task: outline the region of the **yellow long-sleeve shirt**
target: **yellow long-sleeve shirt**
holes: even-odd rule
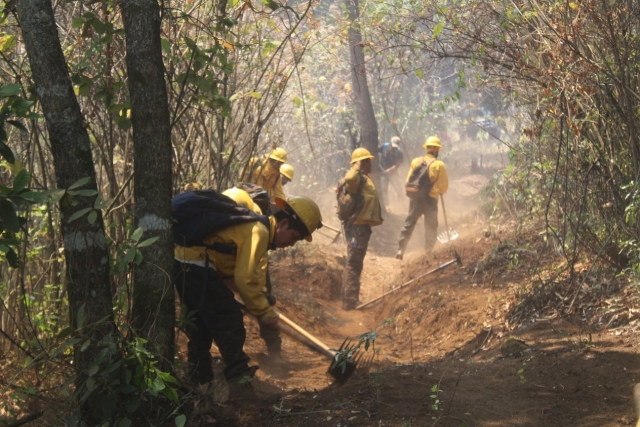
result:
[[[363,207],[353,224],[366,224],[373,226],[382,224],[383,220],[381,213],[381,208],[377,191],[373,182],[369,176],[361,173],[359,164],[354,164],[345,176],[345,181],[348,192],[357,193],[359,187],[361,182],[361,177],[365,177],[365,182],[362,189],[362,194],[364,199],[364,203]]]
[[[429,167],[429,177],[432,184],[432,187],[429,193],[430,197],[437,199],[440,194],[445,194],[448,189],[448,177],[444,163],[441,161],[436,159]],[[420,165],[424,161],[428,162],[436,157],[433,154],[429,153],[423,157],[414,158],[411,163],[406,182],[408,182],[413,170]]]
[[[217,242],[229,246],[234,246],[238,249],[236,254],[226,254],[202,247],[183,247],[175,244],[174,253],[175,259],[182,262],[205,266],[205,257],[208,253],[210,267],[214,268],[223,279],[233,278],[236,289],[244,302],[249,313],[263,320],[267,320],[278,316],[266,298],[266,281],[268,250],[275,236],[276,221],[274,217],[269,217],[270,225],[269,229],[260,221],[242,223],[214,232],[204,239],[205,244],[210,245]]]
[[[262,163],[258,165],[259,159],[256,157],[250,160],[248,168],[248,173],[245,180],[243,181],[255,184],[266,190],[271,200],[275,202],[275,197],[287,200],[282,185],[282,180],[280,176],[280,172],[272,167],[267,157]]]

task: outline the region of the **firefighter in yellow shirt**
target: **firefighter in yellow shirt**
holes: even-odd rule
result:
[[[243,351],[246,335],[241,308],[235,301],[233,292],[224,283],[225,279],[232,279],[236,290],[246,305],[246,310],[267,327],[278,330],[278,316],[267,297],[266,284],[268,249],[289,247],[302,239],[311,241],[313,232],[322,226],[320,210],[315,202],[306,197],[291,197],[287,199],[275,199],[280,209],[268,218],[269,228],[261,221],[244,222],[213,232],[202,241],[207,247],[184,247],[176,244],[174,249],[175,265],[175,286],[188,313],[192,313],[191,326],[187,327],[190,376],[195,383],[203,384],[213,380],[211,346],[214,341],[225,364],[224,374],[229,384],[231,397],[235,394],[242,396],[247,384],[243,379],[254,375],[256,367],[249,367],[249,358]]]
[[[248,182],[259,186],[266,190],[269,196],[272,201],[278,197],[282,199],[286,198],[285,194],[282,187],[283,184],[280,170],[282,165],[287,161],[287,154],[284,149],[278,147],[271,151],[261,163],[258,157],[251,159],[248,168],[248,172],[243,178],[243,182]]]
[[[428,170],[428,174],[430,185],[428,193],[421,194],[410,200],[409,212],[399,238],[399,249],[395,258],[402,260],[404,252],[407,246],[416,225],[420,217],[424,215],[425,241],[424,246],[427,251],[431,251],[435,244],[437,238],[438,218],[438,198],[441,194],[445,194],[448,189],[448,177],[444,163],[437,159],[439,152],[442,148],[440,140],[437,136],[429,136],[423,146],[427,152],[426,156],[413,159],[407,178],[408,183],[413,171],[417,168],[426,163]]]
[[[280,168],[281,179],[283,188],[287,183],[288,183],[292,181],[294,176],[294,169],[290,164],[286,163],[284,163]]]
[[[359,303],[360,278],[369,241],[372,232],[370,227],[382,224],[383,220],[379,198],[374,184],[370,176],[374,156],[366,149],[361,147],[354,150],[351,160],[352,167],[344,177],[348,192],[355,194],[360,191],[363,199],[361,211],[351,220],[344,221],[343,226],[347,245],[347,257],[346,266],[343,274],[342,297],[342,307],[346,310],[353,310]]]

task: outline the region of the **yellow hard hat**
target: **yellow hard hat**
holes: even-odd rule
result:
[[[222,192],[222,194],[230,198],[238,204],[248,209],[257,213],[262,214],[262,211],[254,204],[253,200],[249,194],[245,191],[236,187],[233,187]]]
[[[281,174],[288,178],[289,180],[293,180],[294,174],[294,169],[290,164],[286,163],[285,163],[281,165],[280,170],[279,170]]]
[[[424,148],[428,149],[428,147],[435,147],[439,150],[442,149],[441,143],[439,138],[436,136],[431,136],[426,139],[426,141],[423,145]]]
[[[196,191],[200,190],[200,185],[196,182],[190,182],[186,184],[185,183],[184,189],[185,193],[187,191]]]
[[[306,241],[312,242],[312,233],[323,226],[322,221],[322,217],[318,205],[310,198],[303,196],[292,196],[285,200],[275,196],[275,201],[278,206],[282,208],[290,207],[305,226],[309,233],[309,235],[304,237]]]
[[[287,153],[283,148],[277,147],[278,148],[274,148],[268,156],[270,158],[283,163],[287,161]]]
[[[360,147],[354,150],[352,154],[351,161],[350,163],[353,164],[358,161],[368,159],[373,159],[374,157],[366,148]]]

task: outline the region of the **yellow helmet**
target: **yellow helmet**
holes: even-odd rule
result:
[[[283,175],[290,180],[293,180],[294,174],[294,169],[290,164],[286,163],[282,164],[279,171]]]
[[[368,159],[373,159],[374,157],[366,148],[360,147],[354,150],[352,154],[351,161],[350,163],[353,164],[358,161]]]
[[[436,136],[432,136],[428,137],[423,145],[424,148],[427,149],[430,147],[435,147],[439,150],[442,149],[441,143],[439,138]]]
[[[260,208],[255,205],[250,195],[245,191],[236,187],[233,187],[222,192],[222,194],[230,198],[237,203],[242,206],[257,213],[262,214]]]
[[[190,182],[185,184],[184,189],[185,192],[190,191],[196,191],[200,190],[200,185],[196,182]]]
[[[278,148],[274,148],[268,156],[268,158],[273,159],[275,160],[283,163],[287,161],[287,153],[283,148],[277,147]]]
[[[311,242],[312,240],[312,233],[323,226],[322,221],[322,217],[318,205],[310,198],[303,196],[292,196],[285,200],[275,196],[275,201],[278,206],[282,208],[290,207],[305,226],[309,233],[309,235],[305,236],[305,240]]]

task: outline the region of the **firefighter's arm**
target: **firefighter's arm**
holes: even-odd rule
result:
[[[448,189],[448,177],[446,169],[442,161],[435,161],[431,168],[435,174],[436,179],[434,185],[439,195],[440,194],[445,194]]]
[[[267,298],[266,287],[267,261],[267,253],[269,236],[269,232],[261,223],[257,222],[252,226],[251,235],[237,245],[236,264],[234,272],[234,280],[237,290],[245,304],[248,312],[257,317],[262,323],[277,318],[277,315]]]
[[[348,191],[355,194],[358,190],[360,183],[360,162],[356,162],[348,172],[345,176],[345,180],[346,186]]]
[[[279,176],[276,183],[273,188],[273,193],[272,202],[274,202],[276,197],[286,200],[286,196],[283,189],[282,184],[282,180]]]

